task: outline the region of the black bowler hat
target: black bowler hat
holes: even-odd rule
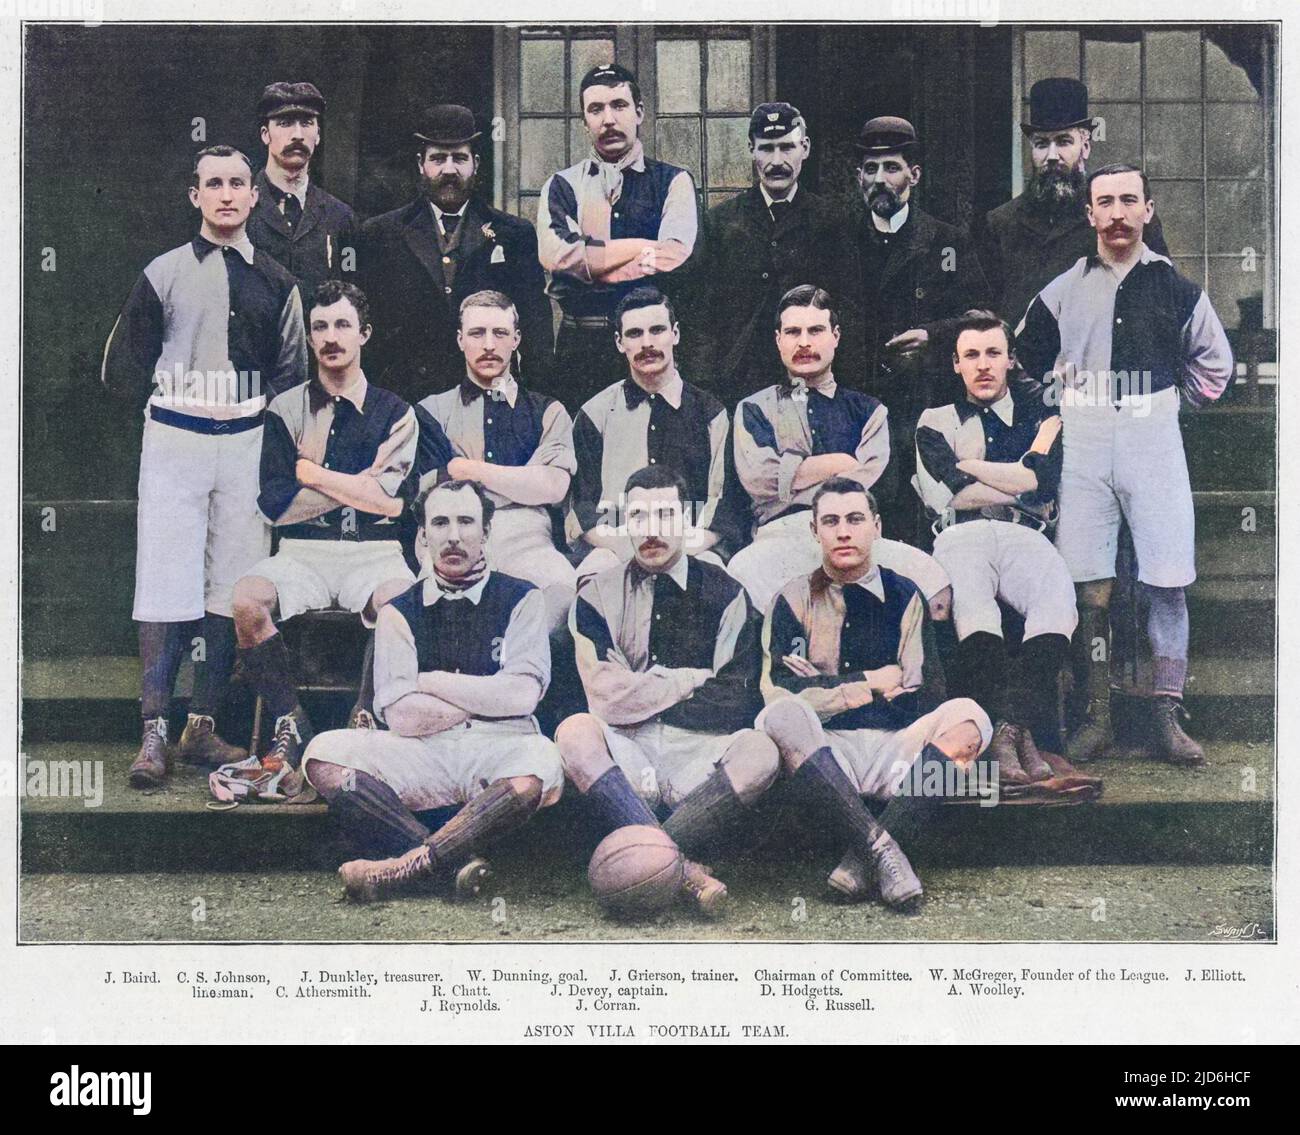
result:
[[[922,147],[913,125],[904,118],[893,116],[880,116],[866,122],[855,145],[866,156],[899,153],[910,160],[919,158]]]
[[[786,102],[763,103],[754,109],[750,122],[748,133],[750,139],[782,137],[800,126],[806,131],[806,125],[799,109]]]
[[[1040,80],[1031,86],[1029,119],[1020,124],[1025,133],[1056,131],[1080,126],[1092,127],[1095,123],[1088,112],[1088,91],[1086,85],[1077,79],[1057,77]]]
[[[446,145],[458,145],[470,142],[479,137],[481,133],[475,129],[474,115],[468,108],[455,104],[438,104],[425,109],[419,117],[414,137],[422,142]]]
[[[297,83],[275,82],[265,87],[258,101],[257,107],[259,116],[263,120],[291,113],[301,113],[321,116],[325,108],[325,99],[313,84],[306,82]]]

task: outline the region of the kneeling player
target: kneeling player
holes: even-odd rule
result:
[[[991,311],[969,311],[958,321],[954,369],[965,383],[966,399],[922,413],[916,433],[918,490],[939,531],[933,554],[951,578],[962,690],[981,704],[996,724],[990,755],[998,760],[1003,781],[1024,784],[1064,772],[1057,709],[1058,680],[1077,621],[1072,580],[1064,560],[1049,539],[1061,469],[1061,416],[1047,413],[1041,401],[1013,400],[1008,384],[1014,347],[1009,326]],[[1000,599],[1026,619],[1015,688],[1009,691]],[[1039,752],[1040,746],[1047,750],[1050,767]]]
[[[417,541],[427,559],[428,575],[379,611],[375,649],[375,709],[390,730],[334,730],[315,736],[304,756],[304,774],[355,838],[386,859],[350,861],[339,869],[348,896],[365,902],[425,879],[455,879],[458,891],[476,893],[487,868],[475,853],[559,797],[564,779],[556,746],[540,734],[533,713],[550,679],[550,659],[543,594],[532,584],[488,569],[483,554],[494,509],[483,489],[474,482],[448,481],[424,491],[415,506],[422,525]],[[432,836],[413,813],[463,803],[464,807]]]
[[[329,280],[319,287],[309,310],[310,343],[318,363],[317,376],[277,396],[268,407],[261,453],[259,507],[281,533],[278,552],[253,566],[234,587],[233,608],[240,661],[276,721],[269,755],[296,769],[311,728],[299,701],[288,654],[274,617],[283,620],[337,603],[373,626],[379,607],[409,586],[414,578],[403,556],[398,519],[409,501],[418,436],[414,410],[394,394],[368,383],[361,367],[361,351],[371,334],[367,300],[355,285]],[[181,740],[181,755],[197,763],[220,764],[244,755],[215,735],[212,718],[191,715]]]
[[[880,530],[875,499],[857,480],[834,476],[824,482],[812,500],[812,523],[823,552],[822,567],[785,585],[769,610],[763,629],[762,693],[768,704],[756,722],[778,745],[793,797],[809,821],[833,829],[849,850],[829,880],[830,887],[854,899],[868,890],[867,862],[871,864],[884,902],[901,908],[920,898],[922,886],[895,837],[908,839],[936,801],[915,790],[937,780],[945,791],[965,778],[929,775],[949,762],[967,769],[988,744],[993,730],[986,712],[970,698],[951,699],[923,714],[917,697],[922,683],[924,602],[914,582],[872,563],[872,545]],[[863,796],[889,801],[878,821],[863,803]]]
[[[570,618],[578,665],[591,712],[568,717],[555,733],[565,770],[606,832],[630,824],[656,825],[655,807],[672,810],[663,827],[688,858],[696,856],[723,834],[774,781],[780,764],[774,743],[751,726],[758,710],[759,620],[742,587],[719,566],[684,553],[688,490],[683,478],[661,465],[633,472],[625,487],[627,527],[634,559],[596,574],[577,597]],[[726,887],[688,859],[683,888],[705,914],[716,914],[726,895]]]

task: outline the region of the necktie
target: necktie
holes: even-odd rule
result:
[[[441,219],[445,235],[449,238],[454,234],[460,219],[460,215],[446,214],[444,213]]]
[[[792,207],[792,203],[788,201],[773,201],[770,206],[770,211],[774,225],[779,225]]]
[[[295,195],[287,193],[281,197],[281,210],[290,229],[295,228],[301,219],[303,211],[301,203]]]

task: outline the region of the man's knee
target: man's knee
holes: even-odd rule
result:
[[[928,602],[928,607],[932,620],[939,622],[947,620],[951,617],[952,607],[952,598],[953,594],[951,585],[947,585],[933,595]]]
[[[721,764],[733,789],[744,804],[751,804],[771,787],[780,772],[781,758],[775,742],[765,733],[756,729],[742,731],[735,737],[723,757]]]
[[[1077,604],[1081,608],[1090,608],[1105,609],[1109,607],[1114,579],[1102,579],[1075,583]]]
[[[589,775],[607,767],[611,759],[606,746],[602,724],[595,716],[587,713],[578,713],[563,720],[556,730],[555,739],[565,773],[576,780],[590,779]]]
[[[271,580],[258,576],[245,576],[236,582],[233,590],[232,603],[232,614],[237,626],[254,626],[271,619],[278,597],[276,586]]]
[[[934,742],[949,758],[962,761],[973,760],[987,745],[991,739],[992,725],[987,713],[977,702],[969,698],[956,698],[945,701],[938,711],[942,714],[940,729]]]
[[[520,776],[507,779],[522,805],[530,811],[535,811],[541,803],[543,792],[543,784],[541,778],[534,776]]]
[[[798,767],[806,757],[826,743],[821,723],[812,707],[798,697],[785,697],[771,704],[760,714],[757,725],[776,745],[785,766],[791,770]]]

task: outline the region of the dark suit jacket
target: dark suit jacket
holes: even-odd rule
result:
[[[837,378],[856,386],[861,376],[861,319],[846,302],[853,289],[856,262],[851,245],[852,222],[826,200],[800,187],[789,210],[775,226],[758,186],[706,211],[693,256],[686,266],[686,284],[680,319],[682,325],[684,373],[688,380],[710,391],[729,407],[784,377],[773,331],[777,304],[785,291],[802,284],[816,284],[831,293],[841,319],[842,337],[834,368]]]
[[[861,258],[857,272],[858,301],[864,317],[867,389],[889,407],[892,420],[916,416],[922,408],[953,401],[951,358],[956,321],[966,309],[988,305],[990,289],[974,246],[965,230],[930,216],[912,204],[907,223],[892,241],[877,283],[880,298],[873,304],[865,293]],[[906,359],[884,349],[884,344],[900,332],[921,327],[929,333],[928,348]],[[860,259],[871,240],[872,219],[864,209],[858,217],[855,246]]]
[[[273,190],[263,169],[256,175],[255,183],[259,191],[259,200],[247,223],[247,233],[254,247],[269,254],[298,280],[305,316],[309,314],[311,300],[317,286],[329,278],[355,279],[354,275],[341,270],[343,250],[357,247],[358,225],[353,208],[321,189],[313,180],[309,182],[303,215],[296,231],[291,232],[278,207]]]
[[[522,381],[531,388],[544,388],[554,348],[552,309],[544,291],[546,278],[538,260],[535,230],[526,222],[471,199],[462,221],[461,258],[449,293],[445,282],[432,209],[427,200],[420,198],[400,208],[372,219],[363,226],[359,264],[361,284],[370,300],[374,335],[365,349],[366,368],[379,384],[414,404],[427,395],[451,388],[465,376],[464,359],[456,344],[460,302],[469,294],[487,288],[510,296],[520,314]]]
[[[988,276],[996,309],[1013,328],[1017,325],[1035,296],[1050,282],[1081,258],[1097,252],[1097,236],[1083,212],[1072,221],[1054,225],[1026,209],[1023,193],[986,214],[979,246],[980,261]],[[1144,233],[1144,241],[1154,251],[1164,255],[1168,253],[1158,216],[1154,216]]]

